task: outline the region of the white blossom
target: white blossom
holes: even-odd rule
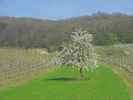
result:
[[[96,69],[97,63],[97,58],[94,48],[92,44],[93,39],[93,35],[86,31],[83,31],[80,29],[76,31],[71,34],[70,38],[68,43],[63,44],[63,49],[59,54],[58,59],[60,63],[60,64],[64,64],[71,67],[75,67],[80,68],[82,65],[83,67],[83,68],[87,70],[89,69],[93,70]]]

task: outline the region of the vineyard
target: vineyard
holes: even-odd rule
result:
[[[30,79],[34,76],[35,77],[37,75],[42,71],[43,73],[44,69],[46,72],[47,67],[51,67],[49,63],[53,54],[48,54],[47,51],[46,51],[42,49],[27,49],[29,50],[22,49],[16,48],[18,49],[12,48],[1,48],[0,51],[0,86],[7,85],[12,84],[10,83],[18,82],[24,80]]]
[[[97,51],[99,55],[99,63],[103,64],[107,64],[106,65],[111,67],[114,71],[116,71],[117,74],[119,74],[119,76],[123,77],[123,78],[127,84],[132,95],[133,95],[133,85],[132,87],[133,81],[133,46],[132,44],[128,44],[126,45],[122,45],[106,46],[99,47],[98,46]]]
[[[76,80],[75,79],[79,74],[78,70],[72,70],[68,68],[62,69],[54,70],[49,73],[45,74],[44,76],[38,77],[41,73],[45,73],[47,70],[51,69],[55,66],[52,62],[57,53],[49,53],[44,49],[31,49],[9,48],[1,48],[0,51],[0,88],[6,86],[4,87],[11,86],[16,86],[16,84],[21,83],[25,81],[33,79],[37,77],[38,78],[34,80],[29,82],[29,84],[25,84],[21,86],[15,87],[4,92],[0,91],[1,92],[0,97],[4,100],[15,100],[15,98],[19,99],[18,98],[27,100],[27,95],[28,93],[28,97],[32,100],[36,100],[36,95],[38,100],[41,100],[41,98],[47,98],[47,100],[53,100],[53,99],[52,95],[50,94],[55,95],[56,92],[57,97],[55,98],[54,99],[57,100],[60,98],[66,99],[65,96],[70,96],[70,100],[73,100],[73,96],[74,96],[75,99],[77,95],[75,94],[78,88],[78,94],[80,91],[82,95],[78,98],[84,98],[84,100],[88,98],[94,99],[92,100],[97,100],[97,98],[101,98],[98,100],[105,100],[105,98],[112,98],[108,100],[114,100],[114,98],[117,98],[117,100],[121,100],[125,98],[124,100],[131,100],[129,99],[128,98],[128,92],[125,85],[110,69],[102,66],[105,64],[109,66],[113,66],[112,69],[117,67],[121,73],[123,69],[124,71],[128,77],[127,78],[133,82],[133,65],[132,61],[133,57],[133,45],[129,44],[130,45],[124,45],[106,46],[96,47],[95,51],[96,50],[98,55],[98,59],[100,67],[93,73],[85,73],[87,77],[93,76],[91,79],[82,81]],[[102,89],[105,89],[104,94],[106,95],[100,94]],[[131,91],[130,93],[132,97],[133,92],[132,90],[133,88],[131,84]],[[93,87],[97,87],[95,92],[94,90],[93,92]],[[90,88],[89,92],[88,92],[87,88],[89,87]],[[116,87],[116,91],[114,91],[114,86]],[[122,96],[118,93],[123,93],[123,95]],[[53,88],[56,88],[55,91],[54,93]],[[112,97],[108,97],[111,93]],[[72,90],[70,90],[74,88],[76,91]],[[75,95],[72,96],[71,97],[71,93]],[[85,93],[82,91],[86,91]],[[35,94],[39,94],[38,96]],[[33,92],[34,90],[34,93],[30,93]],[[71,86],[71,88],[68,87]],[[35,90],[38,89],[38,91]],[[90,92],[91,89],[92,92]],[[22,98],[19,97],[22,96]],[[107,82],[106,84],[104,83]],[[49,91],[48,93],[46,92]],[[95,94],[96,96],[93,95]]]
[[[35,71],[36,73],[45,69],[48,67],[50,67],[50,61],[54,54],[47,53],[47,51],[42,49],[27,49],[29,50],[24,49],[2,48],[0,50],[0,85],[2,85],[2,82],[7,82],[16,80],[20,80],[24,78],[30,78],[33,74]],[[133,63],[132,61],[133,57],[133,53],[132,48],[133,50],[133,45],[129,44],[130,45],[124,45],[110,46],[106,46],[98,47],[97,51],[99,55],[99,63],[100,63],[119,66],[120,69],[124,69],[128,74],[131,79],[133,75]]]
[[[100,54],[99,60],[101,64],[102,63],[112,65],[119,66],[120,69],[124,69],[128,74],[129,76],[133,76],[133,61],[132,63],[133,55],[133,45],[131,44],[127,44],[129,45],[120,45],[110,46],[100,47],[98,51],[99,51],[98,54]]]
[[[55,53],[49,53],[44,49],[22,49],[16,48],[18,49],[12,48],[1,48],[0,51],[0,86],[11,83],[11,82],[24,80],[31,79],[31,77],[32,77],[38,74],[42,71],[42,72],[49,68],[55,66],[50,64],[53,64],[50,62],[53,57],[54,55],[55,57]],[[104,64],[106,64],[116,66],[121,70],[122,68],[127,74],[129,79],[132,80],[133,74],[133,63],[132,61],[133,57],[133,53],[132,48],[133,50],[133,45],[131,44],[127,45],[123,45],[107,46],[98,47],[97,49],[97,53],[99,57],[99,63]]]

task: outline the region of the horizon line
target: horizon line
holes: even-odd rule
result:
[[[93,16],[91,17],[96,16],[102,16],[102,14],[105,16],[112,16],[110,15],[115,16],[133,16],[133,14],[129,13],[121,12],[107,12],[97,11],[97,12],[89,14],[82,15],[76,16],[72,16],[61,18],[46,18],[42,17],[28,16],[23,16],[9,15],[0,15],[0,17],[14,18],[26,18],[40,20],[44,20],[55,21],[66,20],[74,18],[83,17],[88,17],[86,16],[90,17]],[[121,15],[116,15],[119,14]]]

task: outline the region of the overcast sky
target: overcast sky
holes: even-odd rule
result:
[[[89,15],[98,11],[107,12],[121,12],[133,15],[133,0],[0,0],[0,16],[11,16],[26,17],[30,17],[46,19],[60,19],[72,17],[78,16]]]

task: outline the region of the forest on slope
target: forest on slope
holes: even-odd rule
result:
[[[0,19],[0,46],[3,47],[12,47],[31,48],[46,48],[51,51],[52,50],[59,49],[62,42],[62,41],[67,40],[67,39],[72,31],[76,28],[82,28],[88,31],[93,34],[94,34],[95,37],[94,42],[96,45],[110,45],[120,43],[125,43],[123,44],[129,43],[133,43],[133,16],[125,15],[127,14],[117,13],[110,14],[104,13],[97,13],[90,16],[83,16],[72,18],[61,20],[44,20],[31,18],[13,17],[1,16]]]

